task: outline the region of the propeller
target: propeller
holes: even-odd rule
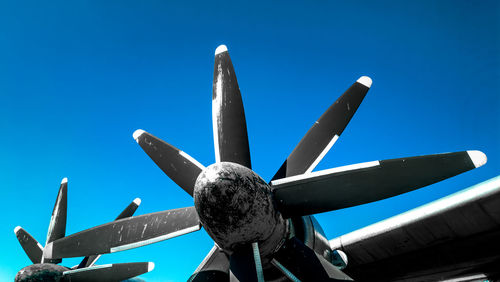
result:
[[[92,266],[101,255],[96,255],[85,257],[79,265],[73,269],[68,269],[67,267],[55,265],[63,260],[60,258],[44,258],[43,253],[47,247],[52,245],[53,242],[64,238],[66,226],[67,208],[67,191],[68,179],[64,178],[61,183],[49,225],[45,248],[32,236],[25,230],[18,225],[14,230],[16,236],[23,249],[33,264],[22,269],[16,276],[15,281],[31,281],[39,279],[56,279],[56,277],[63,277],[69,281],[121,281],[150,271],[154,268],[154,264],[150,262],[138,263],[127,263]],[[133,202],[126,207],[116,219],[124,218],[132,216],[140,204],[141,200],[137,197]]]
[[[56,239],[63,237],[65,235],[67,211],[67,178],[63,178],[61,182],[60,186],[50,221],[47,235],[46,242],[49,243]],[[61,259],[54,259],[46,262],[40,252],[43,252],[43,247],[37,240],[21,227],[17,226],[14,230],[16,236],[23,249],[27,255],[34,264],[39,263],[60,263]]]
[[[480,166],[486,163],[486,157],[481,151],[465,151],[459,152],[368,162],[324,170],[312,173],[289,177],[272,181],[273,192],[281,213],[286,217],[309,215],[354,206],[384,199],[414,190],[440,181]]]
[[[216,163],[206,168],[180,150],[140,129],[133,136],[142,148],[169,177],[194,198],[195,206],[208,233],[217,243],[188,281],[264,281],[264,269],[274,268],[293,281],[352,280],[337,267],[295,237],[277,243],[275,235],[267,238],[259,251],[260,242],[250,240],[256,230],[268,229],[266,223],[273,222],[278,225],[282,222],[266,215],[290,217],[304,216],[376,201],[418,189],[480,166],[486,162],[486,155],[476,150],[370,162],[312,172],[338,139],[359,107],[372,84],[372,79],[363,75],[337,99],[313,125],[278,170],[270,182],[270,193],[276,206],[272,207],[259,198],[255,197],[255,185],[265,188],[251,169],[250,152],[243,104],[234,69],[226,45],[221,45],[216,49],[215,57],[212,104],[212,115]],[[269,246],[272,239],[279,247],[270,252]],[[236,237],[249,239],[246,243],[234,241]],[[277,227],[273,235],[281,232]],[[251,171],[243,169],[237,166],[242,165]],[[263,252],[266,260],[260,260]],[[178,226],[182,222],[176,221],[174,225]],[[249,228],[257,220],[257,225]],[[221,248],[218,244],[229,249]]]
[[[353,280],[336,266],[329,246],[320,250],[314,244],[310,247],[310,240],[323,240],[314,233],[322,228],[305,224],[299,225],[303,216],[354,206],[380,200],[414,190],[440,181],[480,166],[486,163],[486,156],[480,151],[468,151],[376,161],[312,172],[338,139],[356,112],[372,84],[372,79],[363,75],[337,99],[313,125],[280,167],[270,182],[266,182],[252,170],[246,122],[241,95],[233,66],[226,46],[222,45],[215,50],[215,59],[212,104],[212,114],[215,156],[215,164],[205,167],[183,151],[142,130],[136,130],[132,137],[167,176],[193,197],[194,206],[131,217],[123,218],[64,237],[64,234],[48,242],[43,252],[44,259],[54,259],[116,252],[150,244],[199,230],[202,225],[215,242],[213,248],[191,276],[188,281],[263,281],[266,275],[271,279],[278,279],[284,276],[293,281],[348,281]],[[35,241],[19,229],[19,235],[35,261],[40,257],[40,248]],[[295,236],[300,228],[315,238],[302,240]],[[75,270],[69,273],[93,272],[89,267]],[[89,265],[90,256],[85,265]]]

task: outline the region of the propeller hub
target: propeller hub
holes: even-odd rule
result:
[[[40,264],[35,264],[25,267],[19,271],[15,277],[15,282],[38,281],[62,281],[63,276],[63,272],[68,270],[68,268],[59,265],[48,263],[44,263]]]
[[[238,164],[229,162],[220,162],[207,167],[197,178],[194,190],[194,201],[200,220],[207,232],[221,248],[229,252],[233,251],[239,247],[254,242],[259,242],[261,253],[272,252],[284,237],[286,230],[285,220],[277,210],[273,200],[270,186],[259,176],[250,169]]]

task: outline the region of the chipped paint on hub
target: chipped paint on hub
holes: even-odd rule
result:
[[[69,269],[67,268],[56,264],[46,263],[41,264],[33,264],[23,268],[19,271],[15,277],[14,281],[17,282],[40,281],[67,281],[63,277],[63,273]]]
[[[254,242],[259,242],[260,251],[263,255],[270,254],[285,236],[286,228],[285,221],[277,210],[273,201],[270,186],[260,177],[251,170],[238,164],[227,162],[221,162],[209,166],[198,176],[194,190],[194,201],[200,220],[207,232],[216,242],[220,247],[229,252],[233,251],[240,246]]]

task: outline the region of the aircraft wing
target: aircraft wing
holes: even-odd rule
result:
[[[500,175],[489,180],[417,208],[331,240],[330,244],[333,250],[341,250],[347,254],[349,264],[343,271],[357,281],[482,281],[500,279]]]

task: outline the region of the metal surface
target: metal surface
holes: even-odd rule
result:
[[[251,170],[239,164],[224,162],[220,162],[207,167],[199,176],[195,186],[194,197],[195,206],[206,231],[218,245],[229,253],[238,248],[251,242],[262,242],[259,246],[264,255],[270,254],[285,235],[285,221],[277,211],[274,203],[269,185],[261,178]]]
[[[171,179],[194,198],[195,207],[167,211],[123,219],[86,230],[47,244],[43,254],[47,258],[69,257],[127,250],[199,230],[202,224],[217,244],[189,280],[194,281],[256,281],[266,279],[276,282],[286,279],[309,281],[340,281],[352,279],[332,264],[332,251],[321,227],[310,214],[357,205],[390,197],[428,185],[482,165],[486,162],[486,156],[478,151],[471,151],[364,163],[317,172],[311,172],[335,143],[353,116],[371,86],[371,78],[361,77],[314,124],[273,177],[272,188],[252,171],[244,109],[234,69],[226,47],[222,45],[216,49],[213,86],[212,115],[216,163],[206,168],[184,152],[142,130],[137,130],[133,135],[140,146]],[[332,246],[354,256],[346,271],[365,281],[384,281],[406,272],[404,279],[420,270],[412,267],[426,265],[441,273],[452,271],[440,263],[440,257],[452,255],[462,262],[485,260],[490,264],[497,262],[498,255],[491,260],[486,256],[500,253],[499,247],[478,250],[477,254],[468,249],[478,242],[497,242],[500,231],[491,232],[482,229],[492,222],[499,224],[490,214],[481,214],[489,209],[486,201],[471,218],[464,216],[470,226],[465,227],[453,221],[457,217],[452,211],[428,220],[424,216],[408,227],[417,231],[410,231],[390,226],[376,236],[377,230],[362,233],[349,245],[352,234],[338,239],[339,245],[332,242]],[[405,236],[397,237],[408,233],[418,242],[413,253],[397,253],[412,245]],[[102,266],[98,268],[67,271],[67,275],[98,272],[113,266]],[[458,236],[449,244],[441,244],[454,235]],[[499,214],[498,201],[490,209]],[[342,267],[348,259],[340,256]],[[465,269],[463,264],[455,263],[455,267]],[[419,278],[430,274],[421,272]]]
[[[52,214],[50,221],[46,239],[46,245],[51,242],[65,236],[67,213],[67,178],[64,178],[61,183]],[[42,263],[59,263],[62,261],[59,259],[55,259],[47,260],[42,257]]]
[[[27,255],[34,264],[40,263],[42,259],[43,248],[37,240],[21,227],[16,227],[14,231],[15,234],[17,238],[23,249]]]
[[[214,143],[216,158],[216,162],[230,162],[237,163],[251,169],[250,152],[248,138],[245,115],[241,96],[235,73],[227,48],[221,46],[217,50],[215,57],[213,85],[212,106],[213,131],[214,135]]]
[[[69,281],[74,282],[79,282],[96,281],[94,282],[120,281],[140,275],[146,273],[150,271],[154,268],[154,264],[147,262],[141,262],[137,263],[125,263],[101,265],[79,269],[74,270],[70,270],[63,272],[63,277]]]
[[[323,230],[321,226],[314,216],[308,216],[312,222],[314,235],[313,236],[313,246],[311,249],[315,251],[318,254],[323,256],[323,258],[324,258],[330,262],[332,262],[332,254],[329,242],[324,231]]]
[[[48,263],[44,263],[42,264],[33,264],[23,268],[16,275],[14,279],[15,282],[23,282],[44,281],[61,281],[63,276],[63,272],[68,270],[68,268],[56,264]]]
[[[293,238],[286,241],[282,248],[273,257],[278,261],[297,278],[303,281],[345,281],[343,280],[351,281],[350,277],[334,266],[324,258],[316,253],[296,238]]]
[[[73,257],[89,255],[109,253],[115,251],[124,250],[149,244],[198,230],[200,229],[199,220],[198,216],[194,207],[183,208],[153,213],[122,219],[108,223],[73,234],[55,241],[47,245],[44,250],[44,257],[50,258]]]
[[[366,77],[362,77],[356,82],[340,97],[330,106],[327,110],[313,125],[288,157],[274,176],[272,180],[298,175],[308,172],[311,172],[323,157],[329,150],[344,130],[363,100],[371,85],[371,80]]]
[[[253,254],[256,270],[257,281],[260,282],[264,282],[264,276],[260,254],[258,244],[257,242],[253,242],[252,245]]]
[[[481,273],[494,276],[499,274],[500,256],[500,225],[500,176],[449,196],[388,219],[331,240],[330,244],[333,249],[340,249],[348,255],[349,263],[345,271],[355,279],[366,280],[402,281],[406,279],[417,279],[421,281],[430,281],[463,275]]]
[[[114,219],[117,220],[127,218],[133,216],[133,215],[139,206],[141,202],[140,198],[136,198]],[[99,259],[100,255],[92,255],[90,256],[86,256],[81,262],[78,266],[77,268],[82,268],[91,266]]]
[[[195,182],[198,176],[204,168],[201,164],[182,151],[154,136],[142,130],[136,130],[133,135],[135,140],[148,155],[158,166],[164,173],[184,190],[192,196]]]
[[[285,217],[305,215],[329,211],[349,207],[383,199],[394,196],[426,186],[475,168],[475,164],[468,151],[431,155],[371,162],[366,166],[350,166],[345,169],[337,168],[294,177],[289,182],[286,178],[272,182],[273,191],[279,210]]]
[[[58,238],[64,235],[65,231],[67,208],[67,180],[65,177],[61,183],[52,215],[49,227],[48,237],[47,241],[51,241],[44,248],[29,234],[19,226],[13,229],[21,245],[30,259],[34,264],[28,266],[20,270],[15,277],[15,282],[48,281],[119,281],[153,270],[154,263],[140,263],[120,264],[89,267],[96,261],[99,256],[95,256],[85,257],[79,265],[70,269],[51,262],[61,262],[61,259],[54,259],[50,258],[44,259],[43,252],[48,250],[51,254],[53,244],[58,240],[64,240],[69,237]],[[120,213],[119,218],[132,216],[140,203],[140,199],[138,197]],[[93,244],[105,238],[98,232],[88,243]],[[70,247],[65,247],[64,250],[70,250],[72,245],[70,243]],[[52,241],[55,237],[60,239]],[[78,245],[80,241],[75,242]]]
[[[222,250],[216,246],[214,246],[209,253],[195,271],[188,281],[189,282],[227,281],[229,280],[229,260],[226,254],[222,252]]]

